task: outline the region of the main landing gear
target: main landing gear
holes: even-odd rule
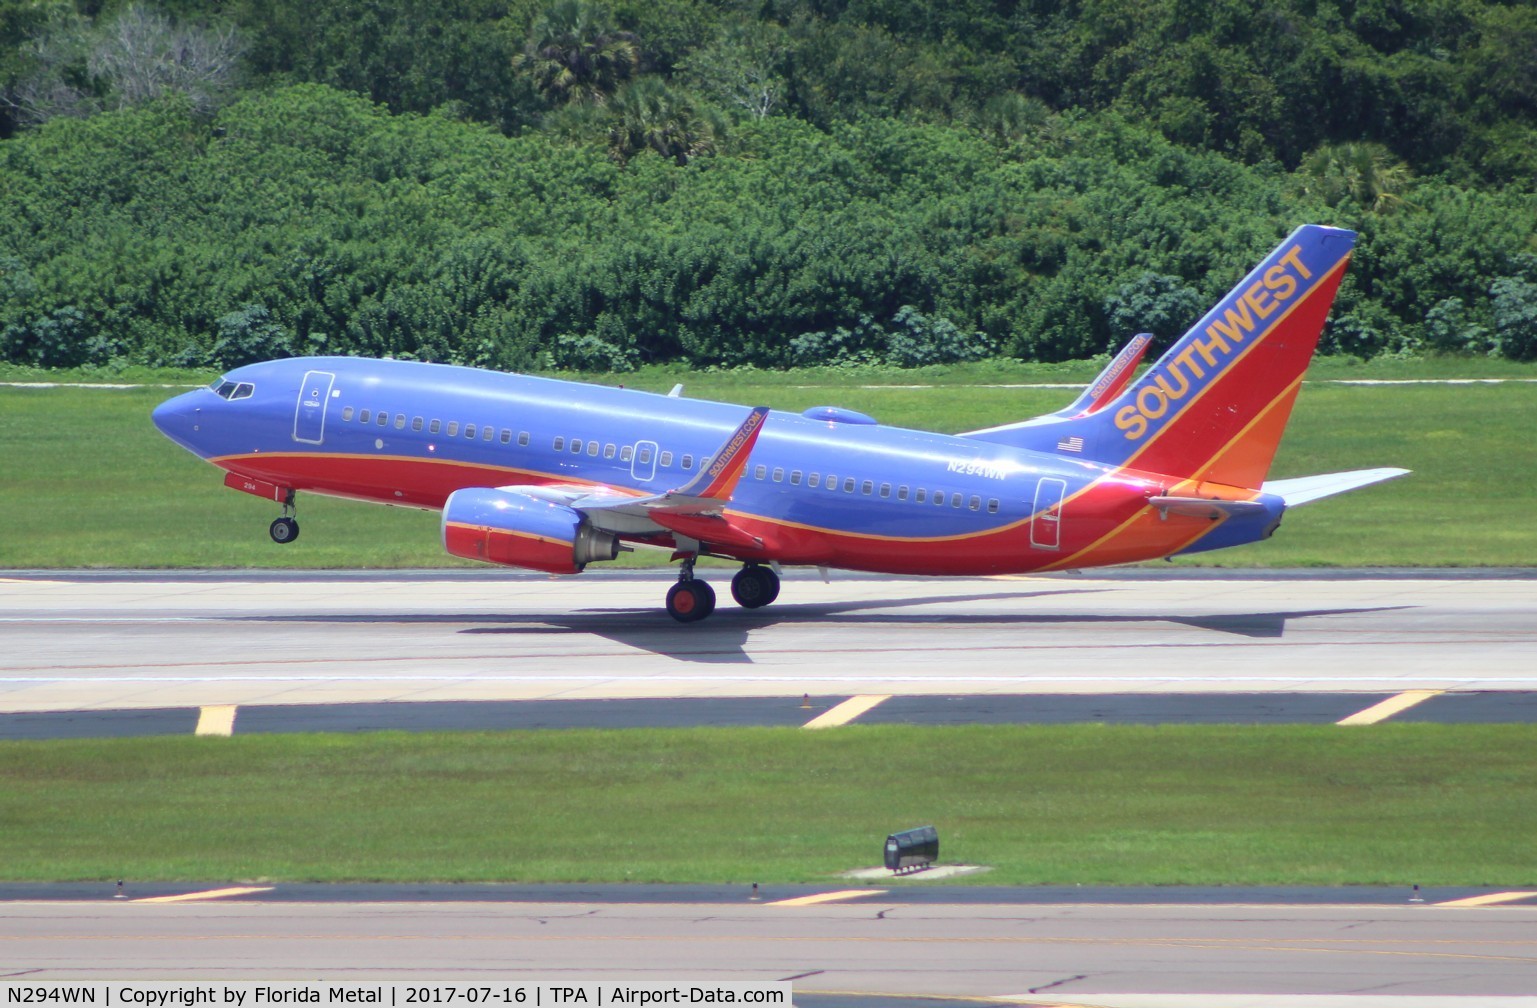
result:
[[[706,582],[694,576],[695,556],[683,557],[678,582],[667,592],[666,605],[668,614],[681,623],[692,623],[708,617],[715,610],[716,598],[714,589]],[[750,562],[733,577],[731,589],[733,598],[742,607],[752,609],[767,605],[777,598],[780,588],[780,579],[773,569]]]
[[[293,492],[289,491],[283,504],[283,516],[274,520],[269,527],[269,535],[275,543],[282,544],[290,543],[297,539],[299,532],[299,526],[295,517],[295,496]]]

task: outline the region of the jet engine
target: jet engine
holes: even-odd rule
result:
[[[502,565],[530,568],[557,574],[580,573],[588,562],[614,559],[620,550],[616,535],[593,527],[582,514],[568,507],[511,490],[468,488],[452,493],[443,508],[443,537],[446,550],[454,556]]]

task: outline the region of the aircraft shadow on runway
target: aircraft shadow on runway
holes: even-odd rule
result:
[[[683,629],[651,609],[595,609],[529,624],[472,627],[459,631],[465,634],[515,635],[569,632],[596,635],[624,645],[681,660],[708,663],[752,663],[747,644],[748,634],[786,622],[798,625],[833,624],[911,626],[915,624],[1005,627],[1169,623],[1254,639],[1283,639],[1289,620],[1311,617],[1364,614],[1414,608],[1410,606],[1385,606],[1198,615],[1156,614],[975,613],[957,612],[910,614],[870,611],[966,602],[1037,599],[1054,595],[1095,593],[1107,589],[1069,589],[1054,591],[950,596],[939,599],[881,599],[842,603],[789,603],[762,610],[723,608],[705,622]]]
[[[1415,608],[1411,606],[1354,607],[1192,615],[1163,613],[1107,614],[1021,612],[981,613],[963,611],[967,603],[1036,600],[1053,596],[1092,594],[1111,590],[1102,588],[1072,588],[1046,591],[979,593],[970,595],[873,599],[832,603],[782,603],[760,610],[739,609],[726,601],[709,620],[684,628],[656,607],[587,609],[562,616],[428,613],[392,614],[263,615],[235,618],[241,622],[390,624],[397,623],[460,626],[458,633],[472,635],[544,636],[567,633],[600,637],[628,647],[684,661],[711,664],[753,663],[747,646],[749,634],[779,625],[847,624],[860,627],[934,625],[950,627],[1091,627],[1118,624],[1169,623],[1256,640],[1284,638],[1290,620],[1312,617],[1365,614]],[[888,610],[940,606],[942,611],[903,613]],[[935,647],[950,647],[954,643],[946,640]]]

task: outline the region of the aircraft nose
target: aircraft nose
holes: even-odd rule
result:
[[[195,393],[188,393],[173,398],[157,406],[152,412],[152,422],[165,436],[188,449],[195,450],[191,440],[198,429],[201,410],[194,402]]]

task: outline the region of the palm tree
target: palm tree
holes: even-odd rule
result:
[[[642,53],[637,35],[616,29],[609,23],[607,10],[590,0],[559,0],[535,21],[523,53],[513,59],[514,68],[529,73],[538,89],[553,102],[605,104],[622,83],[630,79],[640,68]]]
[[[1375,212],[1385,212],[1405,203],[1400,193],[1412,177],[1409,169],[1381,144],[1361,142],[1336,144],[1319,148],[1305,158],[1301,167],[1306,191],[1321,198],[1332,207],[1348,197],[1363,208]]]
[[[616,95],[611,107],[618,118],[609,135],[610,153],[622,163],[643,150],[649,149],[684,166],[693,157],[715,152],[727,133],[724,119],[717,111],[696,104],[687,93],[673,89],[657,77],[647,77],[635,81]]]

